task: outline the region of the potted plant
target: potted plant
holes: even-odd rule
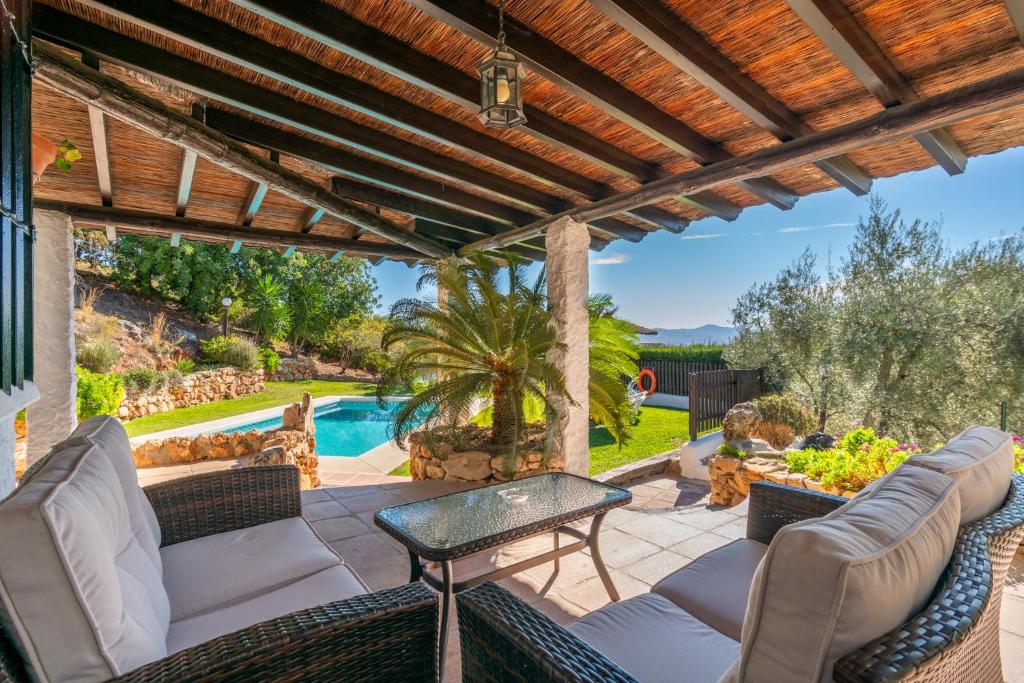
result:
[[[61,171],[69,171],[73,163],[81,159],[81,155],[76,146],[67,139],[62,140],[59,145],[55,145],[40,134],[33,132],[32,137],[33,152],[32,154],[33,186],[51,162]]]

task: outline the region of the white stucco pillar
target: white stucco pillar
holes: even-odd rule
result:
[[[34,250],[34,309],[34,382],[41,396],[27,411],[28,430],[27,459],[29,465],[47,453],[53,445],[68,437],[76,425],[76,396],[74,317],[75,255],[71,218],[62,213],[38,210],[33,213],[37,234]]]
[[[565,471],[586,476],[589,472],[588,420],[589,416],[589,353],[587,300],[589,291],[588,256],[590,236],[586,225],[567,217],[559,220],[549,228],[545,239],[548,300],[554,315],[558,340],[567,346],[566,353],[552,353],[550,359],[563,369],[569,394],[577,405],[572,405],[566,398],[550,397],[561,419],[552,429],[552,452],[561,454],[566,462]]]

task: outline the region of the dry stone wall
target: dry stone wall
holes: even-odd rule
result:
[[[409,436],[410,470],[414,480],[436,479],[440,480],[490,483],[508,481],[505,457],[489,452],[480,444],[481,440],[473,427],[465,427],[465,443],[478,445],[457,447],[445,439],[441,439],[427,431],[415,433]],[[518,479],[542,473],[565,470],[565,459],[553,454],[545,461],[544,455],[539,448],[524,447],[517,458],[512,479]]]
[[[225,367],[185,375],[179,384],[153,392],[136,393],[126,396],[119,408],[118,417],[123,420],[130,420],[147,415],[165,412],[173,409],[193,406],[260,392],[264,390],[264,375],[262,369],[251,371],[240,371],[231,367]]]
[[[729,456],[715,455],[708,463],[711,485],[710,504],[733,506],[743,501],[749,494],[751,482],[764,481],[852,498],[857,492],[843,490],[833,487],[826,487],[819,481],[811,479],[805,474],[790,473],[784,460],[759,457],[743,459]]]

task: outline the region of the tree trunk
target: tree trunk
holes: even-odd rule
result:
[[[496,445],[507,446],[516,442],[518,434],[518,423],[514,392],[507,379],[498,379],[492,384],[493,402],[492,433],[492,443]]]
[[[862,422],[864,427],[874,427],[876,420],[875,412],[879,402],[884,402],[889,388],[893,362],[893,350],[887,347],[883,352],[881,358],[876,380],[875,387],[876,398],[869,407]]]

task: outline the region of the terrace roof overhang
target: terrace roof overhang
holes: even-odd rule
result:
[[[734,220],[743,208],[767,202],[785,211],[802,196],[839,187],[862,196],[873,179],[938,165],[949,173],[962,173],[969,157],[1024,144],[1024,3],[1019,0],[864,0],[724,0],[712,3],[622,0],[508,0],[506,22],[508,45],[526,66],[524,126],[505,132],[479,124],[475,68],[496,44],[497,8],[479,0],[336,1],[240,0],[205,2],[162,0],[37,0],[32,14],[38,66],[33,99],[33,128],[51,139],[75,141],[85,157],[69,174],[45,174],[34,190],[39,206],[62,206],[81,226],[345,253],[412,262],[476,248],[544,258],[544,229],[562,215],[586,222],[596,249],[617,238],[637,242],[656,229],[678,232],[705,216]]]

